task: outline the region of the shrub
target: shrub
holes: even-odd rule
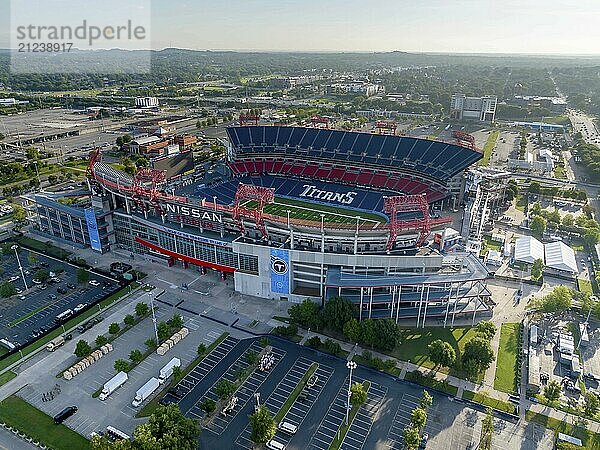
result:
[[[118,323],[114,322],[110,324],[109,329],[108,328],[109,333],[114,335],[118,334],[120,330],[120,326]]]
[[[98,335],[95,340],[95,342],[96,346],[100,347],[104,345],[108,342],[108,338],[103,335]]]
[[[79,340],[76,345],[76,347],[74,353],[77,356],[81,358],[89,355],[92,351],[91,346],[84,340]]]
[[[342,349],[339,343],[336,342],[329,338],[324,341],[323,345],[323,349],[330,353],[334,354],[335,355],[339,355],[342,353]]]
[[[119,359],[115,361],[114,366],[115,371],[119,372],[124,371],[122,372],[127,372],[131,369],[130,368],[129,362],[123,359]]]
[[[124,320],[123,320],[125,324],[129,326],[133,326],[135,323],[135,317],[130,314],[129,314],[125,316]]]
[[[206,351],[206,345],[202,343],[200,343],[197,348],[197,354],[199,355],[203,355]]]
[[[313,348],[318,349],[321,347],[322,343],[321,339],[317,336],[314,336],[306,340],[306,345]]]

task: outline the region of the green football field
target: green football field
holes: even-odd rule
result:
[[[287,211],[290,210],[290,218],[320,222],[321,220],[321,214],[324,214],[324,223],[332,223],[356,224],[356,217],[360,216],[360,224],[368,224],[387,223],[386,219],[379,215],[362,211],[357,211],[345,208],[325,205],[284,198],[276,197],[274,203],[265,205],[264,212],[271,215],[287,217]],[[251,209],[256,208],[257,202],[253,201],[249,201],[243,205]]]

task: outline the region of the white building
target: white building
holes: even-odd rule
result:
[[[347,94],[352,93],[367,96],[365,97],[370,97],[376,94],[379,90],[379,85],[361,81],[349,81],[345,82],[335,83],[329,86],[328,89],[330,93],[343,94]]]
[[[159,105],[159,101],[157,97],[136,97],[135,100],[135,106],[141,108],[145,108],[158,107]]]
[[[537,239],[531,236],[523,236],[516,239],[514,254],[514,260],[517,262],[521,262],[529,264],[533,264],[534,260],[540,259],[544,262],[544,245]]]
[[[451,97],[450,115],[452,119],[460,120],[467,119],[488,122],[493,122],[495,119],[497,100],[497,96],[467,97],[465,94],[457,93]]]
[[[575,253],[572,248],[560,241],[555,242],[549,243],[544,246],[545,252],[545,265],[547,269],[552,269],[561,272],[566,272],[570,274],[578,274],[578,269],[576,261]]]

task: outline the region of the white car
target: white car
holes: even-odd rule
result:
[[[41,281],[37,279],[33,279],[32,282],[35,284],[41,284]]]
[[[76,306],[75,305],[74,309],[73,309],[75,313],[76,313],[84,309],[89,304],[85,303],[81,303]]]
[[[18,276],[12,276],[11,278],[10,276],[9,282],[13,282],[19,280],[20,277]]]
[[[95,286],[99,286],[101,284],[96,280],[90,280],[89,283],[89,285]]]

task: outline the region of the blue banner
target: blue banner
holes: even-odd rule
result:
[[[290,288],[290,278],[289,253],[287,250],[279,249],[271,249],[270,254],[271,264],[271,291],[274,293],[285,294],[289,294]]]
[[[97,222],[94,210],[93,208],[86,208],[84,211],[88,230],[91,248],[94,250],[101,252],[102,250],[99,234],[97,227]]]

